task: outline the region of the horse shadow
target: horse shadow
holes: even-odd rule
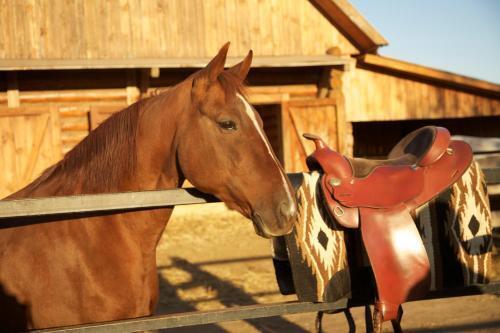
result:
[[[20,303],[15,297],[8,294],[0,283],[0,333],[5,332],[14,332],[27,331],[30,321],[28,314],[28,306]]]
[[[161,291],[169,292],[178,288],[183,288],[206,287],[216,291],[218,295],[230,295],[230,297],[221,297],[217,300],[222,304],[227,307],[250,305],[254,305],[258,303],[256,299],[229,281],[223,280],[213,274],[202,269],[199,266],[179,257],[172,257],[172,266],[185,272],[190,274],[192,278],[189,282],[182,283],[174,286],[160,276],[159,279]],[[244,320],[260,332],[275,332],[279,331],[297,333],[304,333],[309,331],[281,317],[267,317],[269,318],[248,319]],[[167,313],[179,312],[198,311],[195,307],[187,302],[182,300],[176,295],[169,305],[175,308],[174,312],[168,304],[160,304],[158,312]],[[199,326],[161,330],[161,332],[181,332],[185,333],[198,332],[202,331],[211,333],[228,332],[225,329],[215,324]]]

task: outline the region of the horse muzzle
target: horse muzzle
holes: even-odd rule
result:
[[[288,234],[292,231],[297,214],[297,209],[295,203],[290,203],[283,201],[277,208],[274,215],[269,213],[270,217],[266,219],[264,214],[255,211],[252,215],[252,220],[256,234],[262,237],[267,238],[282,236]]]

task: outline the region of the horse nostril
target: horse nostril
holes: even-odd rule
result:
[[[288,201],[283,201],[279,206],[279,215],[285,219],[285,220],[289,220],[294,217],[295,217],[296,213],[296,209],[295,204]]]

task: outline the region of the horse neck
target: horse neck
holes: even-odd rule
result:
[[[136,144],[136,159],[137,163],[134,178],[135,179],[134,190],[143,190],[166,189],[180,187],[184,179],[178,165],[177,156],[177,140],[178,128],[182,119],[184,109],[190,101],[187,94],[183,92],[183,88],[175,87],[169,93],[155,97],[149,101],[149,104],[141,114],[137,131]]]
[[[136,139],[136,165],[134,169],[134,174],[130,181],[126,183],[125,190],[131,191],[165,189],[180,187],[184,179],[179,169],[177,159],[177,129],[182,118],[183,109],[190,101],[182,89],[173,88],[167,94],[154,97],[148,101],[144,108],[140,113]],[[137,216],[132,216],[125,224],[134,236],[139,238],[142,244],[142,250],[154,257],[155,249],[173,209],[169,208],[139,213]]]

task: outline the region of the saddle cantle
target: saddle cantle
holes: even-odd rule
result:
[[[375,307],[378,318],[381,322],[397,318],[400,304],[408,300],[424,296],[429,289],[430,273],[430,265],[422,240],[410,214],[412,210],[426,203],[459,179],[472,162],[472,150],[465,142],[450,140],[450,132],[443,127],[426,126],[409,134],[397,143],[389,154],[387,159],[377,160],[350,158],[330,149],[319,136],[304,133],[304,137],[314,141],[316,149],[306,160],[309,169],[322,171],[321,187],[328,211],[345,228],[360,228],[362,237],[376,280],[378,297]]]

